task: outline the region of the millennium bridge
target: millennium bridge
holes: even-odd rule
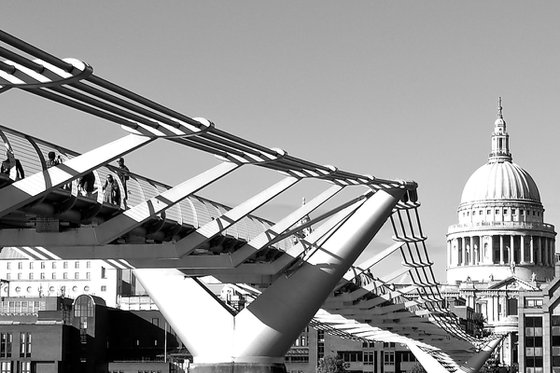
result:
[[[61,59],[0,30],[0,93],[7,94],[14,88],[75,109],[103,121],[121,126],[123,137],[82,154],[1,125],[0,136],[8,154],[6,172],[0,175],[0,247],[11,247],[31,259],[101,259],[121,268],[131,268],[176,333],[194,356],[194,372],[217,372],[223,369],[252,372],[285,372],[283,357],[306,324],[344,338],[405,344],[428,372],[477,372],[501,340],[500,334],[477,340],[463,331],[457,317],[447,309],[434,275],[420,220],[417,183],[409,181],[384,179],[342,170],[293,156],[281,149],[269,148],[220,129],[207,119],[190,117],[142,96],[94,74],[91,65],[74,58]],[[116,176],[121,171],[109,163],[134,151],[140,151],[153,141],[169,141],[214,156],[217,165],[173,187],[132,172],[127,181]],[[234,207],[196,195],[227,175],[246,167],[276,172],[281,180]],[[324,184],[324,189],[306,203],[274,222],[255,215],[255,211],[294,185],[311,179]],[[204,287],[207,276],[243,287],[254,299],[246,308],[234,313]],[[376,247],[372,257],[360,264],[355,263],[388,219],[393,231],[391,246]],[[396,256],[403,266],[394,274],[382,276],[379,269]],[[109,199],[102,189],[110,174],[122,195]],[[53,151],[62,161],[53,163],[45,156]],[[407,286],[393,282],[406,276]],[[334,206],[327,203],[345,194]]]

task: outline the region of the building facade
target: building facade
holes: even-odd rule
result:
[[[458,223],[450,226],[447,235],[447,285],[442,286],[442,293],[447,297],[460,297],[466,299],[466,305],[480,313],[486,322],[486,332],[508,334],[497,351],[499,363],[508,366],[519,364],[525,353],[519,346],[522,330],[520,317],[518,313],[522,303],[520,292],[537,296],[555,278],[555,227],[545,222],[544,209],[537,185],[529,173],[513,162],[510,150],[510,139],[499,101],[498,114],[491,137],[491,151],[487,162],[473,173],[465,184],[458,209]]]

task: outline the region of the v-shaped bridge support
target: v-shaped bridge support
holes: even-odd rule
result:
[[[143,269],[135,271],[136,275],[180,338],[194,356],[195,372],[219,372],[226,366],[228,371],[259,372],[284,371],[284,356],[300,333],[310,321],[339,281],[382,226],[403,194],[405,189],[379,190],[375,193],[340,224],[336,225],[330,234],[310,257],[298,267],[279,277],[255,300],[235,316],[226,308],[195,278],[187,277],[177,270]]]

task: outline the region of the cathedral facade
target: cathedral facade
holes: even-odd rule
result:
[[[518,338],[518,304],[520,291],[537,292],[546,287],[555,276],[555,230],[553,225],[545,223],[543,206],[537,185],[529,173],[513,162],[510,150],[510,143],[500,101],[498,114],[491,137],[491,151],[487,162],[475,171],[465,184],[458,209],[458,223],[450,226],[447,235],[447,284],[442,288],[447,297],[460,297],[466,299],[466,304],[482,315],[489,330],[496,333],[509,333],[499,350],[501,361],[507,365],[517,364],[518,360],[517,342]]]

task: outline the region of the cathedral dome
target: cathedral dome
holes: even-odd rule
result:
[[[540,196],[538,188],[535,182],[528,172],[511,161],[493,162],[488,162],[474,172],[468,180],[464,187],[461,199],[461,203],[465,203],[488,200],[524,200],[530,202],[540,203]]]

